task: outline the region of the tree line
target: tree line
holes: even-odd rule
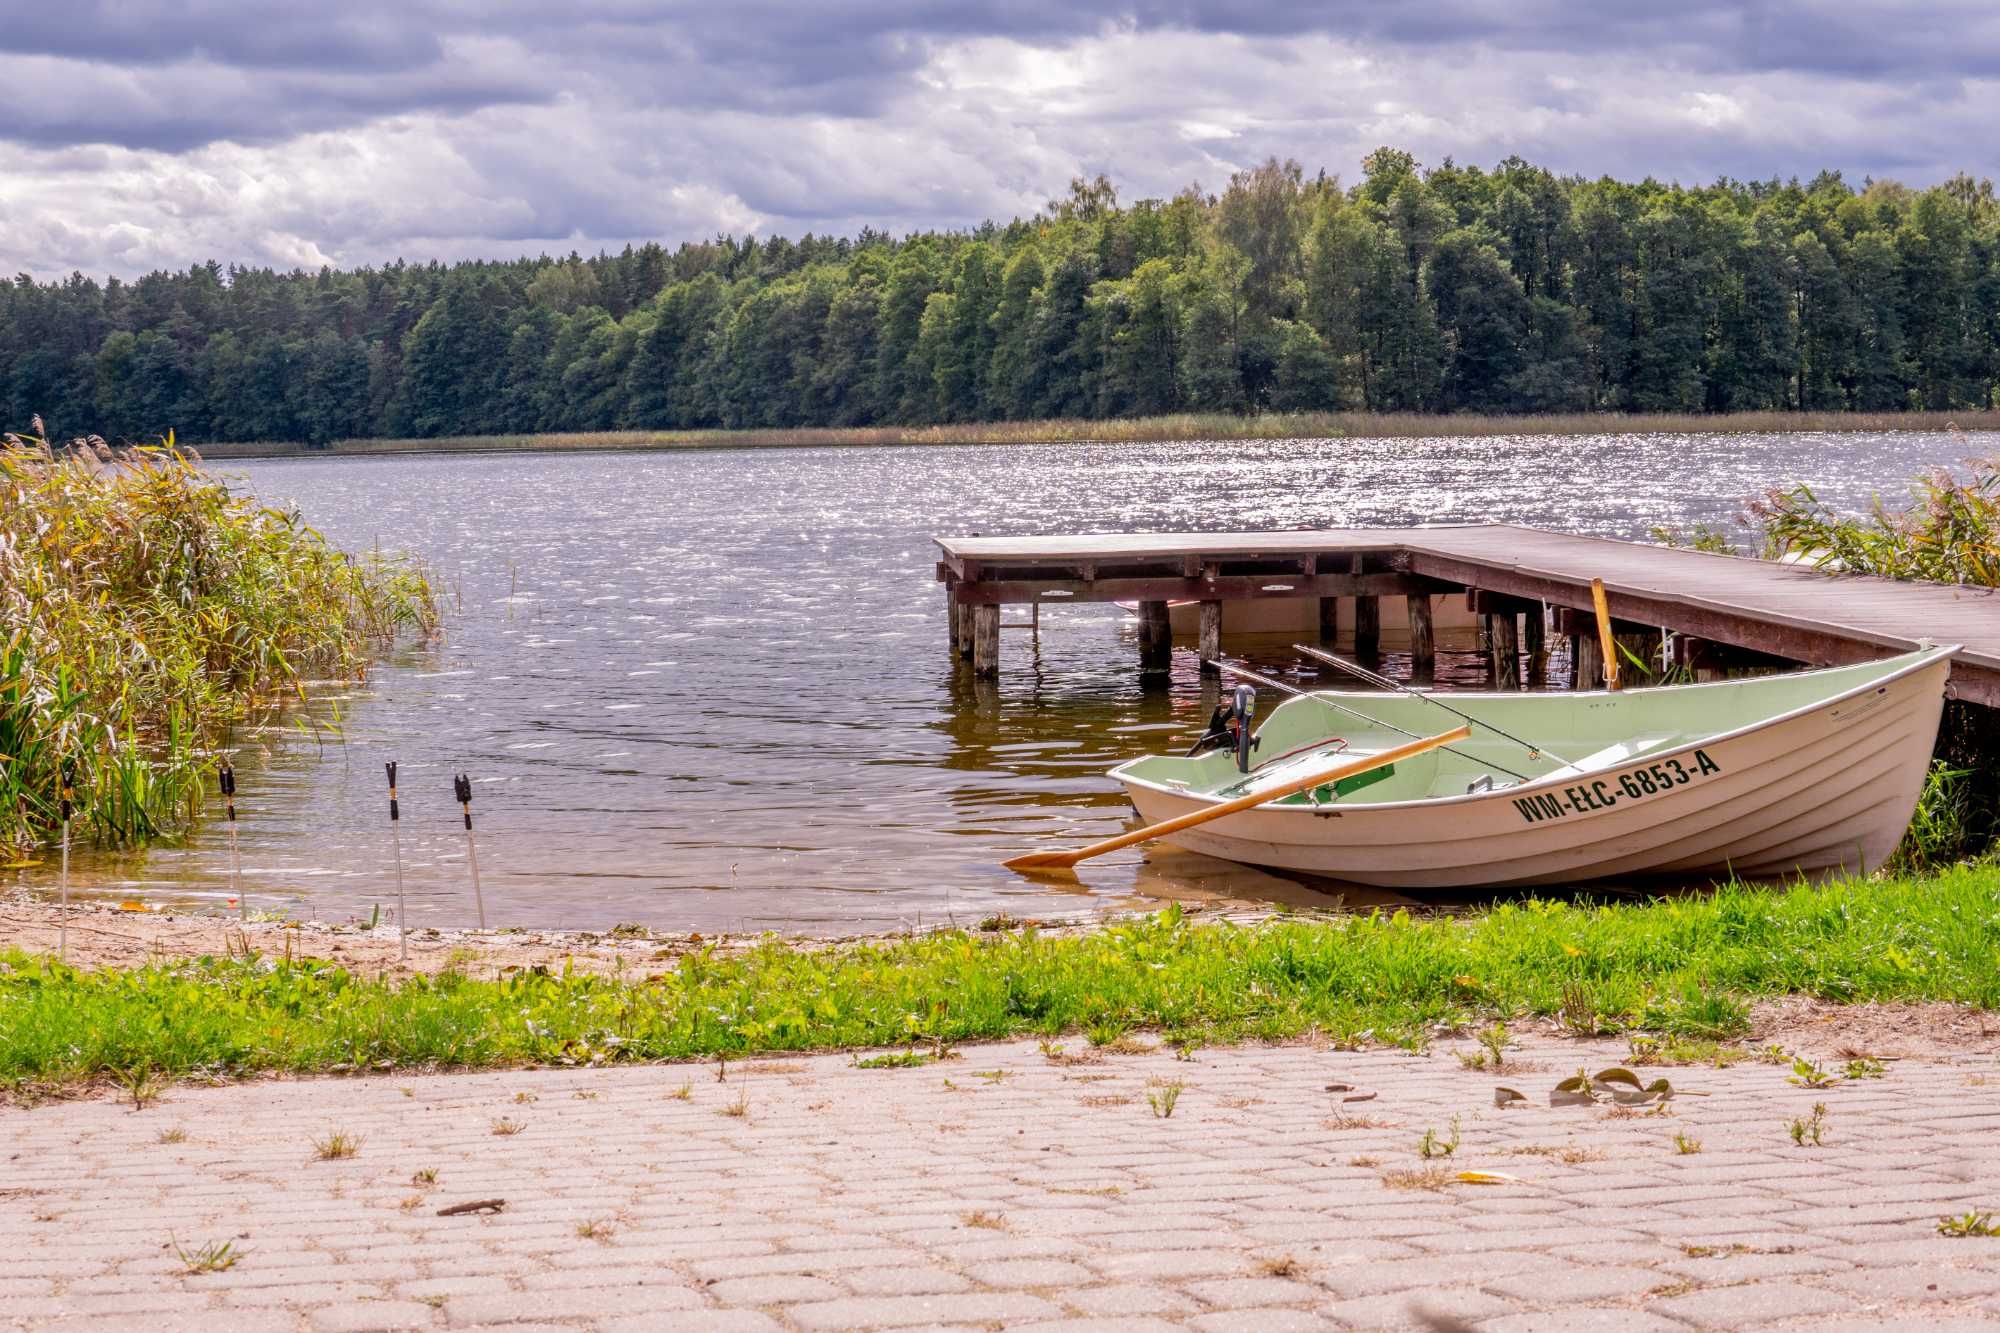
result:
[[[1352,187],[1277,159],[1233,176],[1218,195],[1195,188],[1122,206],[1108,179],[1080,180],[1033,217],[956,232],[721,239],[596,256],[292,271],[210,264],[123,281],[0,279],[0,398],[14,427],[41,413],[51,432],[234,441],[635,429],[771,428],[1144,415],[1178,411],[1683,412],[1988,408],[2000,392],[2000,215],[1990,183],[1961,176],[1922,191],[1891,181],[1720,181],[1705,187],[1558,176],[1514,157],[1489,170],[1449,162],[1425,170],[1405,152],[1383,148]]]

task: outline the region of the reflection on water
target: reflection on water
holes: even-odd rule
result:
[[[1650,525],[1726,521],[1748,493],[1807,478],[1830,500],[1860,505],[1923,467],[1994,447],[2000,439],[1896,435],[1408,440],[863,449],[267,461],[223,466],[269,502],[292,503],[340,545],[412,548],[430,560],[461,607],[438,648],[403,650],[362,685],[322,689],[303,713],[238,737],[244,873],[252,904],[344,919],[392,902],[383,760],[401,762],[404,855],[413,924],[462,925],[472,917],[462,833],[448,783],[454,769],[472,773],[487,916],[496,925],[843,931],[1009,916],[1050,918],[1171,898],[1244,897],[1328,906],[1339,892],[1166,849],[1129,850],[1090,864],[1072,887],[1027,883],[996,863],[1037,840],[1108,837],[1130,814],[1105,769],[1138,753],[1186,746],[1214,701],[1185,643],[1167,680],[1142,687],[1131,626],[1112,606],[1044,608],[1040,632],[1006,631],[999,682],[977,686],[948,653],[933,534],[1516,522],[1617,536],[1643,536]],[[209,825],[186,846],[123,859],[80,857],[77,881],[94,893],[222,903],[229,893],[224,832]],[[1277,639],[1228,645],[1258,668],[1312,682]],[[1466,644],[1444,644],[1439,684],[1479,685],[1484,667]],[[1346,890],[1350,906],[1402,900]],[[341,729],[317,738],[303,720]]]

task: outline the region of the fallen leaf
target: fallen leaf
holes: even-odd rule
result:
[[[1465,1170],[1457,1173],[1454,1178],[1460,1182],[1474,1184],[1498,1184],[1521,1183],[1521,1178],[1502,1172],[1479,1170]]]

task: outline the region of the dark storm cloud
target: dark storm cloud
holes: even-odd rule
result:
[[[498,0],[343,0],[312,4],[242,0],[86,0],[80,5],[17,3],[0,30],[0,51],[31,58],[0,127],[0,137],[43,146],[95,142],[178,151],[223,139],[259,143],[409,112],[460,113],[482,107],[540,103],[561,95],[612,96],[635,105],[863,117],[878,114],[911,87],[940,43],[987,36],[1052,47],[1107,30],[1175,30],[1276,39],[1322,34],[1356,43],[1431,54],[1474,48],[1572,54],[1582,77],[1603,53],[1636,53],[1689,70],[1821,72],[1846,77],[1953,81],[2000,71],[2000,5],[1953,0],[1875,8],[1804,0],[1579,6],[1571,0],[1333,0],[1291,4],[1150,0],[1118,5],[870,0],[820,6],[790,0],[684,3],[655,0]]]

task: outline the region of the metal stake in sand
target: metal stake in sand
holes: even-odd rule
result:
[[[225,761],[218,770],[218,780],[221,793],[224,797],[232,855],[232,882],[239,908],[239,920],[247,920],[247,905],[241,887],[240,851],[236,823],[235,793],[236,789],[233,768]]]
[[[63,910],[59,922],[59,961],[66,961],[66,950],[69,860],[70,856],[70,827],[73,810],[75,763],[73,759],[66,758],[61,761],[59,781],[59,803],[61,820],[60,903]]]
[[[476,905],[478,924],[481,931],[486,928],[470,805],[472,793],[469,774],[454,775],[454,788],[455,796],[462,806],[469,864]]]
[[[389,761],[385,763],[389,794],[389,815],[397,891],[399,939],[399,957],[402,962],[407,963],[407,921],[403,866],[400,849],[399,821],[400,817],[397,790],[397,762]]]

